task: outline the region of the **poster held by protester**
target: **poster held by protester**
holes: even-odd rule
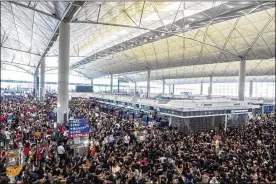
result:
[[[11,150],[7,152],[6,159],[7,157],[6,164],[7,164],[6,169],[6,174],[9,178],[11,182],[13,182],[15,181],[15,177],[20,173],[22,169],[22,165],[20,163],[20,155],[18,151],[19,150]]]

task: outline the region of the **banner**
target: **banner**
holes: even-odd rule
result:
[[[6,174],[8,177],[12,177],[16,176],[21,172],[22,168],[22,166],[9,166],[7,167],[6,168]]]
[[[69,137],[73,138],[82,137],[89,137],[90,126],[89,121],[88,119],[78,119],[76,120],[69,120]]]

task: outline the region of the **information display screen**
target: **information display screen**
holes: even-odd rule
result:
[[[69,136],[73,138],[82,137],[89,137],[90,126],[89,121],[88,119],[78,119],[76,120],[69,120]]]

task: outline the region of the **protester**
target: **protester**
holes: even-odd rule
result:
[[[56,98],[47,95],[44,103],[39,103],[30,94],[28,97],[18,96],[20,97],[3,98],[1,105],[1,113],[0,117],[2,141],[0,167],[1,179],[0,183],[7,183],[8,179],[5,176],[6,159],[5,152],[12,149],[18,150],[24,156],[22,170],[16,179],[24,183],[59,183],[64,182],[69,183],[127,183],[131,184],[140,183],[154,183],[169,184],[174,183],[185,184],[208,183],[212,184],[225,183],[276,183],[276,129],[275,118],[266,116],[266,120],[262,119],[251,120],[246,126],[237,128],[230,128],[223,135],[219,135],[219,131],[213,130],[187,135],[181,133],[172,128],[155,126],[143,126],[140,122],[136,123],[132,121],[121,119],[114,115],[115,111],[96,101],[79,99],[70,101],[69,119],[81,119],[86,118],[90,120],[90,128],[88,148],[84,154],[73,149],[72,140],[68,133],[68,124],[54,126]],[[218,135],[223,137],[218,141]]]

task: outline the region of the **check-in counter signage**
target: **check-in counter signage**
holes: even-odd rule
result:
[[[229,110],[231,111],[227,114],[238,114],[252,112],[252,109],[233,109],[235,110]]]
[[[232,114],[241,114],[245,113],[252,112],[252,109],[242,109],[224,110],[218,110],[200,111],[185,111],[187,112],[173,110],[169,109],[164,109],[160,108],[160,112],[163,113],[186,117],[187,116],[202,116],[215,115]]]

